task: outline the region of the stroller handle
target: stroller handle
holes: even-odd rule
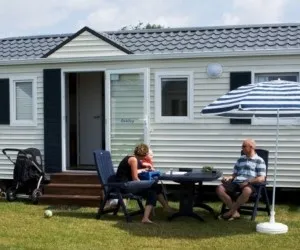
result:
[[[11,155],[8,153],[7,152],[13,153],[11,152],[17,152],[18,154],[21,153],[25,156],[26,156],[26,153],[22,150],[14,148],[5,148],[3,149],[2,150],[3,154],[7,157],[9,161],[13,163],[15,165],[16,163],[13,159],[12,161]]]
[[[14,148],[4,148],[3,150],[2,148],[2,153],[7,156],[7,152],[14,152],[21,153],[25,154],[26,153],[22,150]]]
[[[25,151],[29,149],[27,149],[23,150],[14,148],[6,148],[2,149],[3,154],[7,157],[9,161],[11,161],[15,166],[16,162],[17,161],[12,160],[11,155],[7,152],[13,153],[11,152],[15,152],[19,155],[21,152],[22,156],[23,157],[30,159],[30,156],[33,156],[33,154]],[[41,173],[43,173],[44,169],[43,171],[38,165],[39,163],[36,162],[36,160],[31,160],[35,168]]]

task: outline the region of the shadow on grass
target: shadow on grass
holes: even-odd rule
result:
[[[244,216],[240,219],[232,221],[221,221],[216,219],[209,213],[201,209],[197,209],[196,212],[203,216],[205,222],[200,221],[189,217],[180,217],[170,221],[167,220],[167,214],[160,208],[156,208],[153,220],[156,223],[152,225],[141,223],[142,215],[132,216],[132,223],[127,223],[125,217],[121,211],[116,215],[108,214],[103,215],[98,222],[109,222],[110,226],[123,231],[133,236],[152,237],[164,239],[184,238],[193,239],[200,239],[239,235],[247,235],[256,233],[256,223],[249,220],[249,216]],[[96,220],[97,208],[93,212],[89,210],[76,209],[68,208],[67,210],[61,209],[54,209],[55,216],[79,218],[80,219],[87,219]]]
[[[58,211],[54,211],[55,216],[62,217],[78,218],[81,219],[91,219],[95,220],[96,218],[96,213],[91,212],[75,211],[64,211],[56,210]]]
[[[256,223],[249,220],[247,216],[240,219],[232,221],[221,221],[212,217],[212,215],[201,210],[200,214],[202,215],[206,222],[202,222],[193,218],[187,217],[180,217],[168,222],[166,215],[162,211],[158,211],[154,219],[155,224],[142,224],[140,221],[141,217],[135,217],[132,223],[127,223],[123,220],[119,220],[113,226],[130,234],[136,236],[158,237],[163,239],[172,238],[180,238],[199,239],[220,237],[238,235],[247,235],[256,233]]]

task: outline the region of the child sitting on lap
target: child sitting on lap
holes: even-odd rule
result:
[[[147,169],[145,170],[151,171],[155,170],[153,163],[153,152],[150,148],[148,153],[141,162],[142,162],[142,169]]]

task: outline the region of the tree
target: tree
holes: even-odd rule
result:
[[[151,24],[149,23],[145,24],[142,22],[137,23],[139,24],[132,26],[134,25],[125,26],[120,29],[123,30],[133,30],[150,29],[159,29],[166,28],[162,25],[158,24]]]

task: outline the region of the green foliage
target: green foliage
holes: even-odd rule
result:
[[[299,249],[300,235],[300,212],[297,206],[278,205],[276,209],[276,221],[289,225],[289,233],[282,235],[272,235],[260,234],[255,231],[256,223],[250,221],[248,216],[232,221],[223,221],[215,220],[209,213],[197,208],[197,212],[201,213],[207,221],[204,223],[189,217],[178,218],[171,222],[166,220],[166,215],[160,207],[156,207],[154,221],[157,225],[143,225],[140,221],[142,216],[135,216],[133,223],[126,223],[123,216],[104,215],[100,221],[95,219],[97,208],[50,207],[53,213],[53,217],[46,219],[43,211],[49,207],[41,205],[37,206],[20,202],[10,203],[0,199],[0,249],[41,249],[45,250],[50,249],[68,250],[79,249],[87,250],[92,249],[191,249],[226,249],[230,250],[237,249]],[[263,222],[268,221],[268,217],[259,212],[257,222]],[[220,210],[220,202],[208,203],[216,210]],[[178,207],[178,203],[172,202],[171,207]],[[130,201],[130,205],[135,204]]]
[[[214,168],[211,166],[203,166],[202,169],[204,172],[209,172],[213,171]]]
[[[140,22],[136,25],[131,25],[122,27],[121,30],[134,30],[151,29],[159,29],[166,28],[162,25],[158,24],[151,24],[149,23],[145,24],[142,22]]]

